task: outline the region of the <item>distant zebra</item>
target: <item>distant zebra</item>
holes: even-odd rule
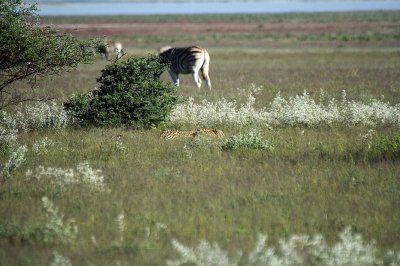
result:
[[[209,70],[210,57],[207,51],[201,47],[196,46],[175,48],[165,47],[160,48],[160,52],[159,56],[161,61],[162,62],[169,65],[169,73],[172,80],[176,86],[179,86],[179,74],[192,74],[192,75],[197,87],[200,88],[201,86],[201,79],[199,76],[200,71],[209,89],[211,90],[211,82],[208,74]]]
[[[107,60],[108,60],[111,53],[115,53],[117,58],[118,59],[122,57],[123,55],[122,43],[118,42],[113,42],[111,43],[103,43],[98,46],[96,50],[101,56]]]
[[[117,57],[118,59],[122,57],[123,55],[122,43],[120,42],[114,42],[112,45],[114,49],[114,53],[118,54],[117,55]]]
[[[81,44],[80,43],[79,47],[82,53],[84,54],[91,55],[95,55],[96,51],[96,49],[89,45]]]

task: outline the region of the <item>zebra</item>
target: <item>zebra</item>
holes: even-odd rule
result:
[[[79,48],[83,54],[92,55],[94,56],[96,52],[96,49],[89,45],[81,44],[80,43]]]
[[[114,53],[116,53],[118,59],[122,57],[124,53],[123,51],[122,44],[121,42],[114,42],[112,45],[114,49]]]
[[[204,80],[205,80],[208,87],[211,91],[211,82],[208,74],[209,70],[210,57],[207,51],[203,48],[196,46],[185,47],[177,48],[172,48],[167,46],[160,48],[159,55],[161,62],[169,65],[169,73],[171,78],[175,85],[179,87],[179,74],[192,74],[192,75],[197,87],[200,88],[201,86],[201,79],[199,76],[200,69]]]
[[[110,53],[115,53],[118,60],[119,59],[123,56],[122,42],[113,42],[111,43],[102,43],[99,45],[98,46],[96,50],[104,59],[108,60],[109,58]]]

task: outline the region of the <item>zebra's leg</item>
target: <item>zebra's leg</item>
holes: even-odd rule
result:
[[[209,89],[211,90],[211,81],[208,75],[208,72],[207,74],[203,74],[204,78]]]
[[[211,81],[209,75],[209,69],[210,57],[208,53],[206,51],[205,56],[205,60],[202,66],[201,71],[203,77],[206,82],[207,85],[210,90],[211,90]]]
[[[200,89],[201,87],[201,77],[200,79],[199,74],[198,72],[194,72],[192,75],[197,87]]]
[[[122,57],[122,52],[118,51],[116,53],[116,58],[119,59]]]
[[[169,73],[172,80],[174,84],[178,87],[179,87],[179,74],[175,72],[170,70]]]

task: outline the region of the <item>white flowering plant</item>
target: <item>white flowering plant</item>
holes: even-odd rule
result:
[[[32,145],[32,150],[34,154],[46,154],[50,151],[48,150],[55,145],[54,141],[53,141],[47,137],[45,137],[36,142]]]
[[[76,241],[78,234],[78,228],[75,224],[75,220],[71,218],[64,222],[64,214],[60,213],[59,212],[58,208],[54,206],[53,202],[46,197],[42,197],[42,201],[43,207],[46,213],[47,220],[45,228],[44,237],[44,242],[60,242],[66,244],[70,244]]]
[[[57,251],[53,251],[53,259],[50,263],[50,266],[72,266],[72,264],[69,258],[62,255],[58,252]]]
[[[249,93],[247,100],[244,104],[238,105],[236,101],[229,101],[224,98],[215,102],[210,102],[204,99],[197,104],[191,96],[186,102],[178,104],[170,116],[170,120],[174,123],[193,124],[198,125],[211,126],[221,124],[231,124],[236,126],[256,124],[258,125],[282,127],[291,126],[299,126],[314,127],[322,125],[330,125],[361,126],[392,125],[396,127],[400,127],[400,104],[393,105],[376,99],[372,99],[366,103],[346,100],[344,90],[341,102],[333,98],[323,102],[314,100],[308,92],[304,91],[303,95],[297,95],[288,99],[283,98],[279,92],[270,104],[258,109],[255,106],[256,99],[253,93]]]
[[[31,130],[47,128],[65,128],[75,123],[75,119],[64,110],[63,106],[58,104],[54,101],[49,102],[37,102],[33,104],[29,105],[18,105],[15,109],[13,113],[2,112],[2,125],[25,132]]]
[[[24,162],[26,158],[25,156],[28,150],[28,148],[24,145],[20,145],[15,151],[11,152],[11,154],[8,161],[5,164],[3,170],[4,177],[10,177],[13,171],[20,167],[23,162]]]
[[[87,161],[77,164],[76,169],[68,168],[70,169],[64,169],[60,168],[39,166],[34,171],[28,170],[25,174],[26,180],[34,180],[39,181],[43,180],[47,183],[54,185],[63,189],[63,188],[77,184],[85,185],[94,190],[99,191],[106,191],[106,186],[104,182],[104,177],[101,170],[92,168]]]
[[[294,235],[286,239],[282,239],[278,241],[278,247],[270,246],[267,245],[267,236],[260,234],[254,248],[245,257],[243,251],[238,251],[234,256],[230,256],[227,252],[221,249],[217,243],[211,244],[204,240],[194,247],[188,247],[176,240],[172,240],[172,244],[179,255],[178,259],[166,261],[168,266],[176,266],[190,264],[201,266],[210,266],[214,265],[223,266],[249,265],[284,266],[298,265],[335,266],[343,266],[352,265],[356,266],[395,265],[399,265],[400,259],[400,253],[397,254],[392,251],[387,251],[383,258],[379,256],[374,240],[366,244],[360,234],[354,234],[348,226],[339,235],[339,241],[330,247],[321,235],[316,235],[312,237],[305,235]]]
[[[17,146],[18,132],[18,130],[12,127],[11,128],[6,126],[0,125],[0,152],[4,154],[8,152]]]

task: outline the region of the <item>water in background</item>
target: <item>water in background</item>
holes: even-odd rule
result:
[[[219,13],[223,14],[236,13],[276,13],[299,12],[347,11],[393,10],[400,10],[400,1],[389,0],[389,1],[370,0],[370,1],[308,1],[295,1],[257,2],[203,2],[165,3],[160,2],[146,3],[102,3],[72,4],[48,5],[39,5],[39,15],[121,15],[170,14],[204,14]]]

